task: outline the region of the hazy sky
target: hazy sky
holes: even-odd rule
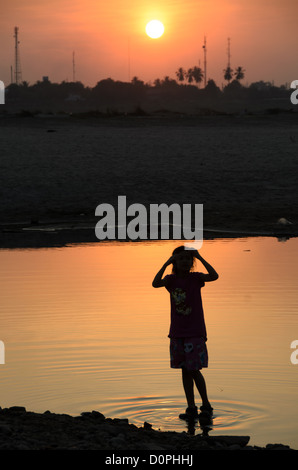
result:
[[[298,79],[297,45],[298,35],[298,0],[105,0],[0,0],[0,38],[1,42],[0,77],[6,84],[10,83],[11,69],[14,64],[14,27],[19,26],[20,54],[23,79],[32,84],[46,75],[52,82],[73,81],[72,55],[75,50],[76,80],[81,81],[86,85],[93,86],[101,79],[110,77],[116,80],[129,81],[134,75],[147,82],[167,75],[175,79],[175,71],[180,67],[188,68],[197,65],[203,66],[203,43],[205,34],[207,39],[207,78],[213,78],[219,86],[224,82],[222,70],[227,64],[227,38],[231,37],[231,68],[242,66],[246,71],[244,84],[259,80],[273,81],[278,85]],[[151,19],[159,19],[164,23],[165,32],[161,39],[150,39],[145,32],[145,25]]]

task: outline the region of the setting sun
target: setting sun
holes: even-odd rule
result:
[[[161,37],[164,32],[164,25],[158,20],[151,20],[146,26],[146,32],[148,36],[154,39]]]

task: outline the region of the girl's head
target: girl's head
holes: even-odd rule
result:
[[[185,248],[187,247],[184,246],[180,246],[174,250],[172,254],[174,257],[173,262],[172,273],[176,274],[179,272],[185,273],[190,271],[194,268],[194,264],[195,260],[191,250]]]

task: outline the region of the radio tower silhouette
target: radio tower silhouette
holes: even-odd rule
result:
[[[73,82],[75,82],[75,71],[76,73],[75,66],[75,53],[73,50],[73,58],[72,62],[73,68]]]
[[[15,83],[18,84],[22,81],[21,65],[20,60],[19,45],[18,34],[19,28],[17,27],[14,28],[15,48]]]
[[[228,62],[228,66],[230,70],[231,66],[230,68],[231,64],[230,63],[231,59],[230,44],[230,37],[228,37],[228,45],[227,50]]]
[[[204,36],[204,45],[202,46],[204,50],[204,85],[206,88],[207,78],[207,49],[206,36]]]

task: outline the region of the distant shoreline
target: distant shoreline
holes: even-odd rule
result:
[[[102,202],[115,205],[118,195],[126,195],[129,204],[137,202],[147,206],[152,203],[204,204],[204,238],[267,236],[286,238],[298,236],[298,193],[297,189],[298,113],[281,111],[277,113],[234,114],[228,115],[188,115],[169,113],[141,116],[72,116],[67,119],[57,115],[40,117],[32,116],[1,115],[0,120],[1,162],[0,181],[1,200],[0,215],[0,247],[34,246],[98,241],[95,236],[95,207]]]
[[[95,225],[96,221],[86,223],[70,221],[57,222],[36,223],[22,224],[16,223],[5,224],[0,227],[0,248],[34,248],[64,246],[71,244],[106,243],[106,242],[117,243],[134,242],[132,243],[167,241],[165,240],[137,240],[133,241],[127,238],[126,240],[98,240],[95,235]],[[234,230],[225,230],[210,228],[205,228],[203,239],[207,240],[227,238],[238,238],[265,237],[281,239],[297,238],[298,234],[294,231],[282,226],[279,229],[277,225],[275,231],[254,231],[250,229]],[[185,240],[175,240],[179,243],[183,244]]]

